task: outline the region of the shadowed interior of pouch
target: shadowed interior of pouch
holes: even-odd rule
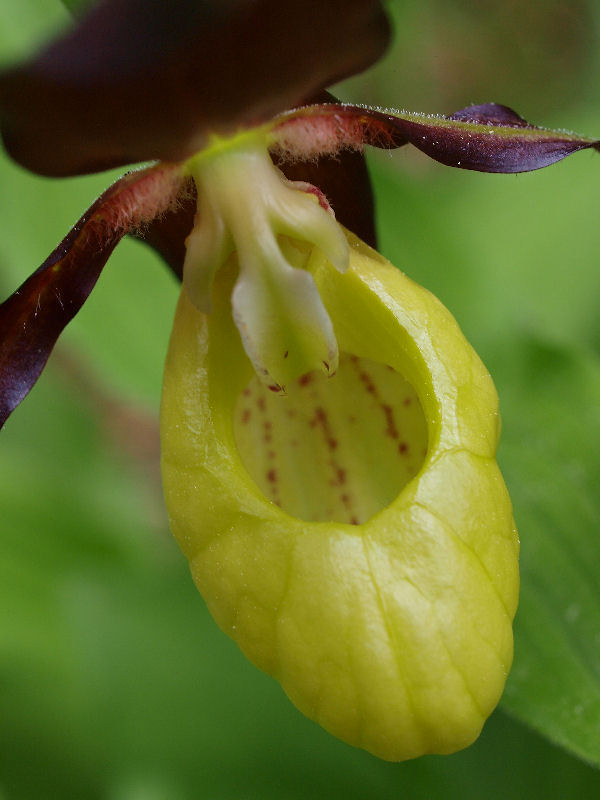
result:
[[[319,372],[308,373],[289,385],[285,395],[274,394],[255,376],[238,397],[234,413],[234,431],[240,457],[250,475],[265,495],[292,516],[309,521],[333,521],[360,525],[390,504],[422,467],[427,451],[427,422],[415,390],[403,376],[389,366],[342,352],[336,376],[329,378]]]

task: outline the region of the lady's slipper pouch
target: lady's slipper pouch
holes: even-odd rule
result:
[[[161,425],[163,480],[172,529],[191,566],[193,577],[216,621],[256,665],[278,679],[297,707],[339,738],[392,761],[430,753],[450,753],[471,744],[499,699],[512,661],[512,624],[518,597],[518,542],[509,498],[495,459],[499,430],[497,397],[490,376],[446,309],[431,295],[337,223],[317,190],[288,181],[273,166],[260,140],[249,136],[214,144],[188,164],[198,190],[198,216],[188,243],[184,280],[165,370]]]

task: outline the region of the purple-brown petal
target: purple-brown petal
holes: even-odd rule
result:
[[[93,288],[109,256],[124,234],[175,204],[184,184],[179,168],[169,165],[161,165],[124,176],[106,191],[87,211],[46,261],[0,307],[0,428],[36,382],[62,330],[79,310]]]
[[[0,76],[0,118],[4,142],[11,156],[34,172],[54,176],[73,175],[146,160],[180,161],[202,148],[209,132],[225,134],[266,121],[324,86],[365,68],[381,55],[389,39],[389,23],[379,0],[171,0],[167,3],[141,0],[103,0],[79,24],[32,61]]]
[[[531,125],[506,106],[491,104],[472,106],[461,110],[449,117],[374,109],[340,104],[304,107],[281,115],[272,122],[273,149],[283,158],[311,158],[325,153],[334,154],[349,149],[361,149],[365,144],[390,150],[410,143],[434,159],[448,166],[493,173],[510,173],[530,171],[550,165],[579,150],[593,148],[600,151],[600,142],[561,130],[549,130]]]

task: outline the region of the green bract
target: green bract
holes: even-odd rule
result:
[[[210,315],[193,306],[184,284],[178,308],[166,367],[162,411],[163,477],[172,529],[191,565],[193,577],[216,621],[257,666],[276,677],[297,707],[339,738],[392,761],[430,753],[450,753],[470,744],[499,700],[512,659],[512,622],[518,598],[518,542],[509,498],[495,459],[499,430],[497,397],[490,377],[449,313],[434,297],[349,233],[349,267],[343,274],[314,246],[280,234],[277,241],[288,263],[313,280],[339,346],[339,369],[333,378],[317,368],[288,382],[285,394],[274,393],[254,371],[233,318],[231,300],[240,267],[234,251],[214,277]]]

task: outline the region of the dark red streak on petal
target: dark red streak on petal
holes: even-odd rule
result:
[[[162,165],[126,175],[112,186],[96,201],[39,269],[28,278],[16,292],[0,305],[0,426],[31,389],[42,370],[60,333],[82,306],[95,284],[109,256],[124,234],[174,204],[184,183],[177,167]]]

